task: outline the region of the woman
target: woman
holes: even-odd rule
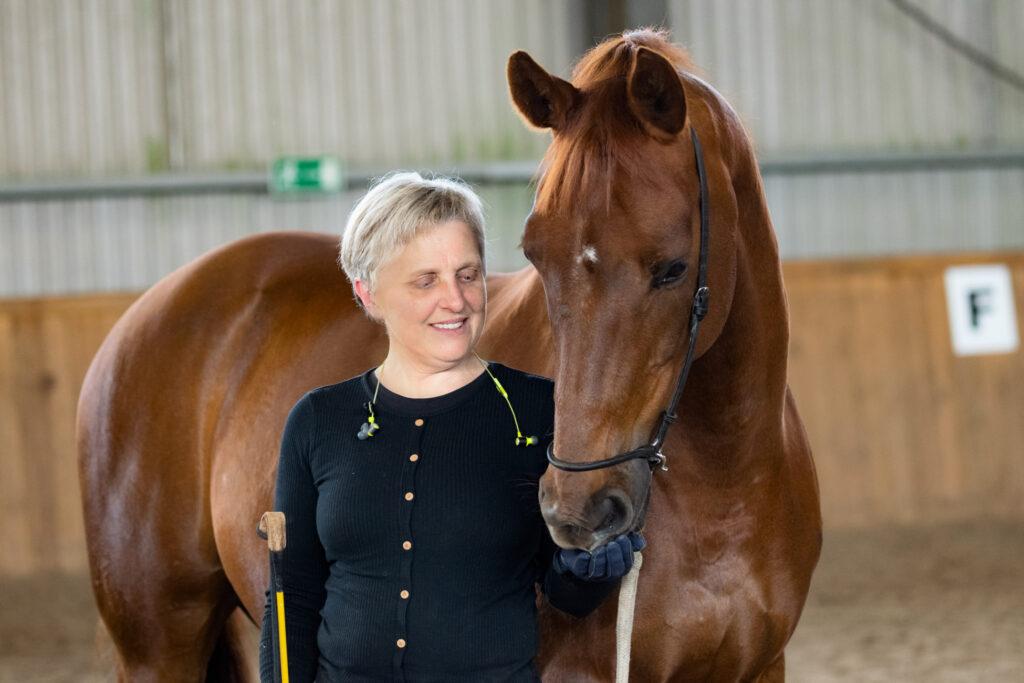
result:
[[[283,563],[289,672],[292,681],[536,681],[535,581],[552,605],[578,617],[592,611],[632,565],[632,550],[643,546],[640,535],[622,536],[596,551],[560,550],[553,543],[539,513],[536,483],[546,467],[545,448],[553,430],[553,382],[479,357],[474,350],[486,320],[483,218],[480,200],[467,186],[447,178],[425,179],[414,173],[398,173],[373,186],[351,212],[340,245],[339,260],[365,313],[386,328],[390,348],[380,366],[343,382],[310,390],[292,407],[283,432],[274,507],[287,515],[287,543]],[[273,680],[269,589],[259,656],[262,680]]]

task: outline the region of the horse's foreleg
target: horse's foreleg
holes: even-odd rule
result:
[[[763,671],[757,679],[757,683],[782,683],[785,679],[785,668],[784,651]]]

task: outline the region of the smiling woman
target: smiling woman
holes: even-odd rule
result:
[[[382,364],[346,381],[311,389],[294,404],[284,425],[273,509],[285,512],[287,544],[282,555],[287,654],[292,681],[537,681],[537,584],[553,607],[578,618],[596,609],[631,567],[643,537],[621,535],[591,550],[557,549],[539,511],[538,482],[547,465],[545,450],[553,433],[553,383],[549,379],[480,358],[474,350],[485,326],[487,303],[481,202],[468,186],[451,179],[396,172],[372,187],[352,211],[340,244],[338,259],[365,314],[385,327],[389,348]],[[262,680],[272,680],[271,607],[267,590],[260,659]]]
[[[424,179],[416,173],[394,173],[375,185],[351,212],[340,246],[339,262],[352,284],[358,302],[371,318],[384,324],[389,338],[389,353],[380,368],[388,367],[387,387],[408,397],[425,397],[455,389],[479,375],[483,369],[470,352],[479,338],[485,322],[486,301],[483,218],[480,200],[469,187],[448,178]]]

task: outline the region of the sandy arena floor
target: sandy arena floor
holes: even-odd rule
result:
[[[788,678],[797,682],[946,681],[983,682],[1024,681],[1024,523],[987,521],[938,526],[837,532],[826,535],[825,547],[802,621],[787,650]],[[91,682],[111,680],[94,652],[95,613],[86,577],[51,576],[26,580],[0,582],[0,682],[15,681]]]

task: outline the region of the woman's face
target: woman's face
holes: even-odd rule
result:
[[[486,289],[480,255],[470,227],[462,221],[454,220],[424,229],[399,253],[378,270],[376,289],[364,297],[365,287],[357,286],[357,291],[370,314],[384,321],[392,347],[398,345],[405,354],[424,364],[451,363],[463,360],[474,347],[483,329],[486,311]]]

